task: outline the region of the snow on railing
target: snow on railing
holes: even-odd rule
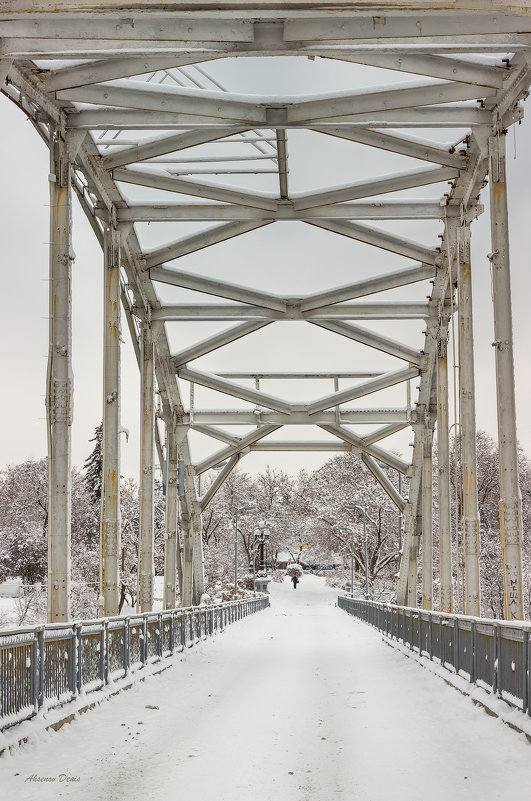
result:
[[[410,650],[437,663],[442,667],[460,676],[473,685],[478,686],[502,699],[512,706],[531,716],[531,665],[530,642],[531,624],[522,621],[512,622],[436,612],[340,596],[337,606],[375,627],[385,635],[401,643]]]
[[[161,660],[223,630],[232,623],[269,606],[269,595],[259,596],[220,604],[181,608],[135,615],[69,623],[51,624],[0,632],[0,730],[33,716],[40,710],[71,701],[80,694],[98,690],[112,682],[139,671],[147,665]]]

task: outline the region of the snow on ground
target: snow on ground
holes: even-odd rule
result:
[[[272,608],[235,624],[222,634],[175,659],[174,667],[124,692],[57,732],[0,759],[0,783],[5,801],[47,801],[64,798],[79,801],[128,801],[198,799],[202,801],[365,801],[489,801],[528,797],[531,786],[531,748],[523,738],[395,649],[386,646],[377,632],[334,607],[337,593],[315,576],[303,576],[296,591],[290,583],[272,585]]]

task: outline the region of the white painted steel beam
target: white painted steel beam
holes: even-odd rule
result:
[[[223,484],[237,465],[242,455],[238,453],[233,455],[228,461],[224,468],[218,474],[206,492],[200,499],[201,511],[203,512],[209,504]]]
[[[507,76],[507,69],[477,62],[437,55],[410,53],[390,54],[385,52],[368,54],[369,53],[357,54],[351,51],[350,55],[344,52],[339,58],[344,61],[392,70],[482,86],[502,88],[504,80]]]
[[[481,615],[480,558],[480,523],[478,503],[476,437],[475,383],[474,362],[472,287],[470,240],[470,230],[468,225],[462,225],[457,230],[458,315],[459,329],[459,398],[461,461],[462,534],[465,576],[464,581],[464,614],[477,616]]]
[[[176,434],[173,420],[166,426],[167,436],[166,475],[165,531],[164,548],[164,572],[163,609],[175,609],[177,604],[177,562],[180,558],[177,525],[178,525],[178,451]]]
[[[346,320],[351,319],[362,320],[367,318],[380,320],[385,319],[424,319],[431,316],[433,312],[426,303],[418,302],[407,303],[395,302],[382,302],[350,304],[339,304],[301,313],[298,303],[290,304],[288,298],[288,307],[286,312],[265,309],[257,306],[230,304],[176,304],[160,307],[151,313],[151,320],[164,321],[206,320],[213,321],[236,320],[294,320],[337,319]]]
[[[389,387],[408,380],[418,375],[419,372],[417,367],[410,367],[394,371],[390,371],[378,377],[362,383],[355,387],[353,387],[330,394],[308,404],[306,409],[310,415],[323,411],[337,405],[360,398]]]
[[[277,201],[273,198],[240,190],[226,188],[201,182],[173,177],[168,177],[159,173],[121,168],[113,170],[113,177],[115,181],[123,182],[156,189],[223,202],[234,203],[266,210],[275,211],[277,207]]]
[[[442,219],[445,214],[445,207],[438,201],[374,201],[365,203],[335,203],[330,205],[313,207],[298,211],[291,205],[279,204],[274,212],[243,205],[209,204],[196,203],[152,204],[131,204],[126,208],[117,210],[117,218],[119,222],[169,222],[202,221],[223,222],[231,220],[276,220],[297,221],[313,219],[367,219],[371,220],[432,219]]]
[[[204,116],[220,121],[224,119],[235,120],[256,125],[267,125],[266,105],[255,101],[239,100],[237,95],[220,92],[205,92],[199,89],[166,84],[162,85],[127,79],[104,84],[94,84],[56,91],[56,99],[90,104],[157,112],[174,112]]]
[[[287,305],[285,300],[278,296],[239,285],[221,281],[173,269],[157,267],[150,269],[150,278],[154,281],[164,283],[223,298],[283,312],[287,311]]]
[[[282,412],[289,415],[292,409],[292,405],[283,400],[260,391],[249,389],[217,376],[213,374],[184,366],[179,369],[177,374],[181,378],[188,381],[238,398],[242,400],[246,400],[276,411]]]
[[[436,272],[435,266],[430,264],[417,264],[417,265],[389,273],[372,277],[340,287],[311,295],[301,301],[301,311],[307,311],[346,301],[414,283],[432,278]]]
[[[394,423],[386,425],[363,437],[363,441],[368,445],[374,444],[396,433],[405,429],[409,425],[409,421],[406,422]]]
[[[289,171],[288,166],[288,156],[286,131],[283,129],[277,129],[276,134],[276,142],[278,163],[279,181],[279,192],[281,200],[288,199],[288,175]]]
[[[432,169],[423,169],[417,170],[379,179],[374,179],[340,187],[334,189],[310,193],[300,197],[293,197],[293,206],[296,211],[342,202],[349,201],[432,184],[455,179],[460,172],[452,167],[439,167]]]
[[[215,428],[209,425],[197,424],[194,413],[193,421],[193,425],[191,425],[191,430],[218,440],[224,442],[225,444],[232,445],[238,444],[240,437],[232,435],[220,429]]]
[[[405,136],[399,137],[395,135],[354,126],[342,125],[322,127],[316,126],[313,130],[317,132],[376,148],[396,153],[413,158],[459,169],[463,168],[466,162],[464,156],[458,153],[452,153],[439,147],[434,146],[433,143]]]
[[[48,434],[49,508],[48,525],[48,623],[60,623],[70,620],[71,556],[71,433],[73,405],[72,343],[72,303],[71,294],[73,253],[72,240],[71,168],[64,140],[55,131],[50,152],[50,174],[49,179],[50,197],[49,296],[49,344],[46,399]]]
[[[140,451],[140,513],[139,532],[138,603],[142,613],[152,611],[154,598],[154,474],[153,469],[155,434],[155,412],[154,401],[155,381],[154,360],[155,356],[152,331],[149,325],[143,324],[141,336],[141,408],[140,431],[141,436]]]
[[[338,322],[330,322],[311,320],[312,324],[360,343],[416,365],[419,366],[421,362],[422,354],[418,351],[394,340],[358,326],[351,325],[350,323]]]
[[[374,39],[382,41],[388,39],[396,40],[404,38],[419,42],[426,39],[437,40],[442,37],[483,37],[487,40],[493,36],[531,31],[531,23],[529,19],[516,18],[502,13],[482,14],[478,12],[473,14],[460,13],[453,8],[451,14],[443,12],[435,13],[431,7],[429,13],[422,14],[414,13],[392,13],[378,17],[376,24],[372,16],[362,14],[319,16],[312,18],[287,20],[284,25],[284,40],[289,41],[351,42]]]
[[[492,260],[492,289],[494,320],[498,430],[498,441],[500,476],[500,531],[503,559],[504,581],[504,617],[509,620],[520,620],[524,618],[522,560],[523,527],[518,469],[518,448],[516,424],[512,315],[506,170],[505,132],[492,136],[489,141]]]
[[[449,417],[447,333],[447,327],[441,331],[438,344],[437,375],[437,458],[438,468],[437,489],[439,549],[439,608],[441,612],[451,614],[453,609],[452,557],[451,540],[451,519]],[[463,433],[461,427],[461,439]]]
[[[46,91],[51,92],[122,78],[164,70],[211,60],[211,56],[192,51],[188,54],[178,55],[153,55],[117,57],[106,59],[100,59],[72,67],[66,67],[47,73],[44,78]]]
[[[433,478],[432,445],[433,431],[427,427],[424,431],[423,466],[422,471],[422,609],[432,610],[433,600]]]
[[[379,248],[428,264],[436,265],[440,259],[438,251],[434,249],[430,249],[410,240],[364,225],[343,221],[333,221],[306,221],[306,223]]]
[[[171,358],[173,367],[176,373],[180,367],[202,356],[212,352],[217,349],[259,330],[270,324],[270,321],[256,321],[252,322],[246,322],[215,335],[208,337],[185,349],[175,354]]]
[[[386,464],[401,473],[406,474],[409,468],[409,464],[399,457],[392,453],[376,445],[367,445],[365,441],[343,426],[334,424],[332,425],[320,425],[319,427],[350,444],[359,455],[365,453]]]
[[[104,248],[104,312],[103,345],[103,380],[102,487],[101,526],[103,593],[103,612],[106,617],[119,615],[120,561],[121,551],[120,476],[121,386],[121,318],[120,259],[120,234],[111,226],[105,229]]]
[[[324,99],[303,99],[294,104],[288,111],[288,119],[290,123],[305,122],[346,117],[350,115],[372,114],[391,110],[406,109],[461,101],[481,99],[496,95],[496,89],[487,87],[476,87],[458,83],[433,83],[435,84],[405,85],[398,89],[370,89],[352,94],[348,96],[341,95]]]
[[[311,415],[306,412],[292,411],[289,415],[260,408],[255,410],[232,410],[218,409],[208,410],[204,409],[194,410],[193,419],[193,428],[201,433],[205,425],[255,425],[259,422],[283,425],[308,425],[331,424],[336,422],[336,411],[323,411]],[[345,424],[361,424],[398,423],[405,424],[410,422],[410,418],[415,419],[415,412],[404,408],[400,409],[393,408],[385,409],[352,409],[341,407],[340,412],[340,421]],[[184,413],[182,422],[188,426],[191,422],[189,413]],[[231,444],[226,437],[231,436],[223,432],[223,440]],[[218,430],[218,438],[222,438],[221,434]],[[211,428],[208,432],[213,436]]]
[[[397,507],[401,513],[403,512],[406,504],[405,500],[394,486],[386,474],[381,468],[376,460],[371,456],[365,453],[361,453],[361,460],[380,484]]]
[[[217,15],[210,18],[191,16],[187,19],[180,16],[159,14],[139,15],[136,11],[133,16],[124,17],[122,12],[115,16],[91,13],[85,9],[88,13],[78,13],[74,19],[65,14],[33,15],[29,18],[15,18],[7,19],[0,17],[0,37],[16,38],[66,39],[75,40],[111,40],[117,42],[124,40],[152,43],[158,40],[189,43],[194,42],[252,42],[254,38],[252,21],[221,18]],[[47,11],[54,10],[48,7]]]
[[[195,466],[195,471],[196,475],[200,475],[218,464],[230,458],[236,454],[240,454],[248,448],[281,427],[278,425],[264,425],[241,438],[238,444],[229,446],[219,451],[203,460]]]
[[[170,137],[160,138],[138,144],[134,146],[124,148],[112,154],[102,158],[101,163],[105,169],[112,169],[139,162],[200,145],[216,141],[235,134],[244,132],[249,129],[242,127],[238,132],[231,128],[219,127],[218,129],[196,130],[178,134]],[[116,140],[116,144],[121,145],[120,140]]]
[[[285,119],[277,123],[273,118],[268,119],[266,125],[253,124],[254,128],[266,126],[267,130],[292,128],[313,129],[328,126],[335,128],[338,123],[347,127],[359,126],[363,128],[457,128],[490,125],[491,113],[486,109],[475,106],[463,105],[421,106],[414,108],[400,108],[383,111],[352,114],[329,118],[318,118],[288,124]],[[221,123],[219,118],[188,114],[181,112],[159,112],[113,108],[97,108],[69,112],[66,121],[67,128],[99,130],[155,130],[189,129],[195,127],[219,127]],[[233,126],[234,133],[242,126],[242,120],[238,118],[222,118],[224,126]]]
[[[147,269],[159,266],[167,261],[171,261],[205,248],[228,240],[270,224],[269,221],[252,221],[250,222],[233,222],[218,226],[178,240],[158,249],[146,252],[144,257]]]

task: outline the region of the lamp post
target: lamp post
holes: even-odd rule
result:
[[[256,510],[257,507],[253,505],[245,505],[240,507],[236,507],[235,514],[235,529],[234,552],[234,597],[237,598],[238,594],[238,561],[237,563],[238,555],[238,517],[239,513]]]
[[[345,504],[343,508],[347,510],[353,510],[357,509],[362,511],[363,515],[363,525],[364,547],[365,575],[365,598],[369,600],[369,583],[368,560],[368,544],[367,539],[366,516],[366,511],[363,506],[356,504]]]

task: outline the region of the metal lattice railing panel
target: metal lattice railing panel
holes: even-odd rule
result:
[[[69,627],[53,625],[15,631],[0,632],[0,729],[32,716],[39,708],[55,706],[69,701],[81,691],[91,692],[122,676],[139,671],[147,664],[159,661],[220,631],[229,623],[269,607],[269,597],[264,595],[249,601],[242,600],[225,603],[217,607],[195,607],[184,610],[179,609],[124,618],[113,618],[73,624]]]
[[[380,630],[385,636],[398,641],[417,654],[419,650],[419,620],[421,630],[427,632],[426,637],[422,633],[423,655],[439,663],[444,667],[501,698],[511,705],[531,715],[531,680],[529,668],[531,663],[530,641],[531,623],[510,623],[503,621],[483,621],[477,618],[431,612],[339,596],[338,606],[350,614]]]

